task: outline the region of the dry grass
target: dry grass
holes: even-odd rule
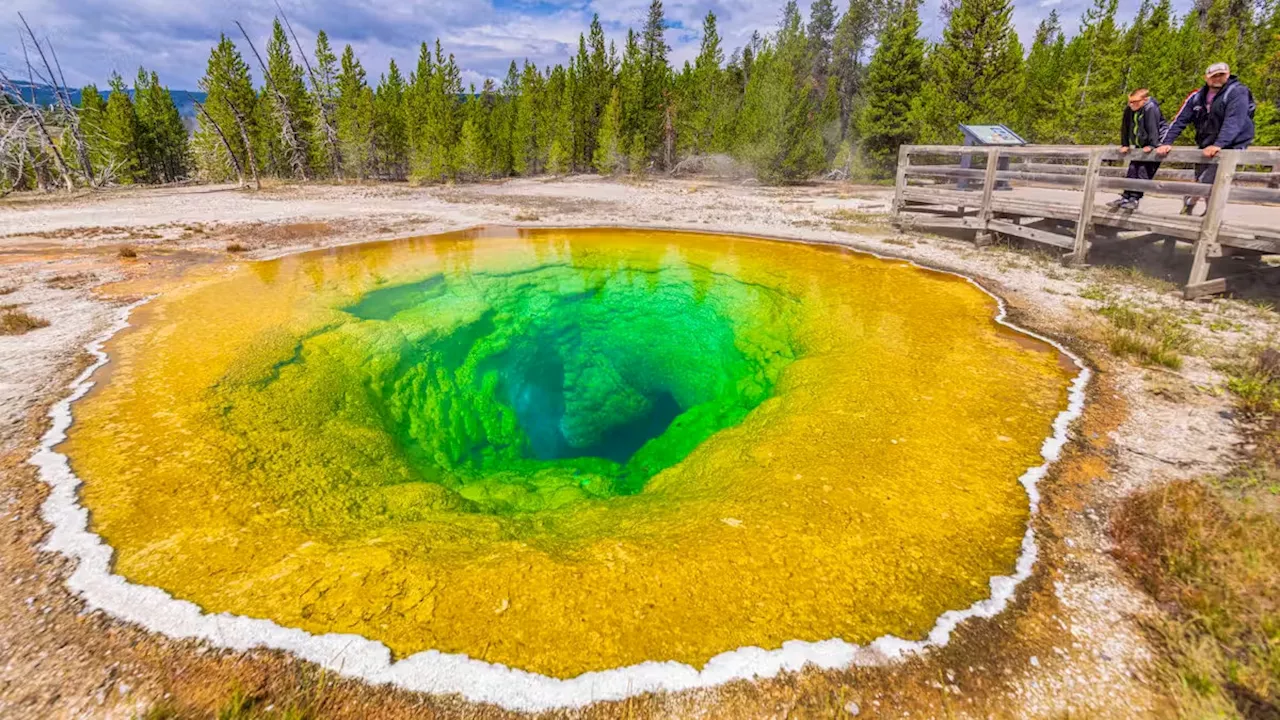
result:
[[[117,255],[123,259],[133,259],[137,257],[137,252],[132,246],[124,246],[119,249]]]
[[[240,253],[248,251],[247,247],[238,242],[233,242],[228,244],[225,248],[227,252],[234,253]]]
[[[10,307],[0,310],[0,335],[21,335],[36,329],[47,327],[49,322],[31,315],[20,309]]]
[[[529,210],[523,210],[513,214],[513,220],[520,222],[538,221],[541,217],[536,213]]]
[[[1228,376],[1227,388],[1237,397],[1240,408],[1248,415],[1280,414],[1280,352],[1274,348],[1266,347],[1253,350],[1242,359],[1223,367]]]
[[[1162,652],[1157,667],[1181,718],[1280,718],[1280,418],[1280,351],[1260,347],[1228,369],[1229,385],[1241,410],[1258,421],[1253,444],[1256,450],[1250,462],[1223,476],[1196,481],[1180,481],[1138,493],[1124,500],[1112,525],[1119,559],[1167,612],[1146,628]]]
[[[1124,303],[1108,302],[1096,311],[1109,320],[1110,325],[1106,333],[1106,340],[1109,350],[1117,356],[1132,358],[1143,364],[1179,369],[1182,363],[1181,354],[1191,351],[1195,345],[1194,336],[1187,328],[1183,320],[1171,311],[1160,309],[1141,309]]]
[[[1098,277],[1099,282],[1121,284],[1139,287],[1162,293],[1167,293],[1177,291],[1178,287],[1175,283],[1149,274],[1138,267],[1127,265],[1114,266],[1110,265],[1100,265],[1092,268],[1090,272]]]
[[[13,233],[0,237],[14,237],[33,238],[47,240],[148,240],[161,239],[165,236],[157,231],[161,228],[143,227],[109,226],[95,226],[93,227],[71,227],[54,230]]]
[[[72,290],[96,282],[97,276],[91,272],[78,272],[72,273],[56,275],[46,281],[46,285],[57,289],[66,290]]]
[[[260,241],[267,244],[294,244],[313,241],[334,234],[334,228],[329,222],[300,222],[298,223],[276,224],[260,223],[248,229],[242,229],[238,231],[251,233]]]
[[[1168,612],[1147,626],[1162,654],[1157,667],[1182,718],[1271,718],[1280,716],[1280,525],[1275,514],[1258,509],[1253,503],[1200,482],[1181,481],[1138,493],[1123,502],[1113,526],[1119,560]]]
[[[840,209],[826,214],[827,218],[834,221],[868,225],[884,225],[886,217],[883,213],[874,213],[848,209]]]

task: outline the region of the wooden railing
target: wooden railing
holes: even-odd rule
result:
[[[1115,147],[1052,146],[990,147],[911,145],[900,148],[893,208],[895,222],[902,226],[974,229],[978,244],[989,243],[996,234],[1014,236],[1066,250],[1065,261],[1084,264],[1094,240],[1124,231],[1136,231],[1165,239],[1168,251],[1179,241],[1194,243],[1193,264],[1184,293],[1187,298],[1226,290],[1227,278],[1209,279],[1209,258],[1224,255],[1224,247],[1245,252],[1280,254],[1280,208],[1262,207],[1280,203],[1280,150],[1269,148],[1223,151],[1210,160],[1195,148],[1177,147],[1164,157],[1136,149],[1123,154]],[[1101,191],[1137,190],[1154,196],[1207,197],[1207,209],[1202,216],[1181,215],[1175,211],[1124,210],[1096,204],[1097,193]],[[1163,161],[1154,181],[1124,178],[1129,161]],[[1198,183],[1193,165],[1217,165],[1217,176],[1212,184]],[[1019,190],[1030,187],[1076,190],[1061,197],[1040,197]]]

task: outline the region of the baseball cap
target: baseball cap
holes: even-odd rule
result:
[[[1210,76],[1222,73],[1230,74],[1230,70],[1227,63],[1220,62],[1212,64],[1206,69],[1205,74],[1206,76]]]

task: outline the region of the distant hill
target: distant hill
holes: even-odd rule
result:
[[[194,119],[198,115],[192,97],[195,101],[204,102],[207,93],[196,91],[171,90],[171,94],[181,116],[186,120]],[[44,105],[52,105],[57,102],[54,87],[46,85],[28,83],[24,81],[14,81],[24,98],[31,99],[33,91],[37,103]],[[70,98],[73,104],[80,104],[81,89],[69,89]],[[109,90],[100,92],[104,100],[109,94]],[[129,95],[133,98],[134,90],[128,89]]]

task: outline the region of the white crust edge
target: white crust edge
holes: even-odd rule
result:
[[[427,650],[393,662],[387,645],[358,635],[334,633],[318,635],[265,620],[227,613],[207,614],[192,602],[176,599],[157,587],[135,584],[110,571],[113,550],[88,528],[89,513],[77,500],[79,480],[71,470],[67,457],[55,451],[72,423],[71,406],[94,386],[93,374],[110,360],[102,348],[111,337],[129,326],[128,316],[151,297],[121,308],[109,330],[85,347],[96,359],[70,385],[71,393],[50,408],[51,426],[30,461],[52,490],[41,508],[41,515],[52,527],[43,549],[59,552],[77,564],[66,585],[91,608],[176,639],[198,638],[220,648],[241,651],[257,647],[283,650],[345,676],[425,693],[458,694],[470,701],[492,703],[509,710],[530,711],[583,707],[597,701],[618,700],[652,691],[675,691],[711,687],[735,680],[768,677],[812,665],[823,669],[882,664],[946,644],[957,625],[970,617],[990,618],[1004,610],[1020,583],[1029,577],[1039,553],[1032,524],[1040,499],[1037,484],[1060,455],[1068,439],[1069,425],[1082,414],[1091,371],[1075,354],[1056,341],[1008,322],[1005,301],[970,277],[957,272],[926,267],[912,261],[829,243],[806,241],[810,244],[822,244],[963,278],[994,299],[999,307],[995,322],[1049,344],[1071,359],[1079,370],[1070,387],[1068,405],[1053,421],[1053,434],[1041,445],[1042,464],[1029,469],[1018,479],[1028,493],[1031,514],[1013,574],[990,578],[991,596],[964,609],[944,612],[924,640],[910,641],[887,634],[861,647],[838,638],[815,642],[793,640],[772,651],[750,646],[720,653],[709,660],[701,670],[676,661],[652,661],[561,679],[474,659],[466,655]]]

